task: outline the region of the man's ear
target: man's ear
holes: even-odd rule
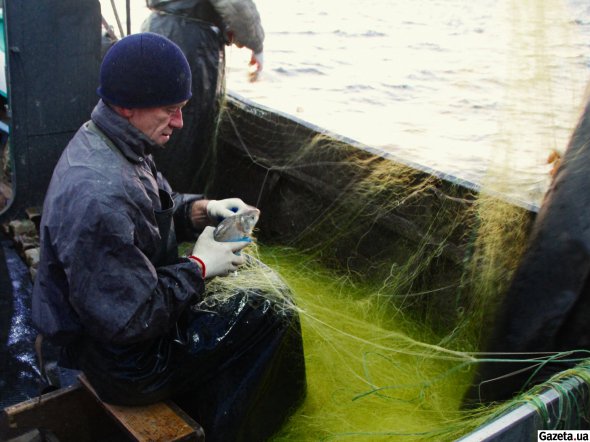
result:
[[[125,108],[120,106],[112,106],[112,107],[118,114],[127,119],[131,118],[134,114],[134,109]]]

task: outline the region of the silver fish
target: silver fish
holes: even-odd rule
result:
[[[236,241],[245,241],[250,240],[250,236],[260,216],[260,209],[253,208],[239,214],[228,217],[219,223],[214,232],[214,239],[221,242]]]

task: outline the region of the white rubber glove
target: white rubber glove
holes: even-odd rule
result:
[[[208,279],[217,276],[225,276],[234,271],[240,266],[244,264],[245,260],[243,255],[234,254],[247,246],[250,242],[246,241],[226,242],[221,242],[215,241],[213,235],[215,228],[208,225],[203,231],[196,242],[193,248],[192,255],[202,260],[205,265],[205,277]]]
[[[211,221],[215,222],[219,222],[226,218],[240,213],[246,210],[250,207],[238,198],[227,198],[229,199],[217,200],[210,200],[207,205],[207,214]]]
[[[263,70],[264,60],[264,56],[262,51],[258,53],[254,53],[253,50],[250,61],[248,65],[255,66],[255,71],[260,72]]]
[[[250,81],[253,82],[257,80],[259,75],[263,71],[264,59],[263,52],[256,53],[252,52],[251,58],[249,62],[249,69],[248,73]]]

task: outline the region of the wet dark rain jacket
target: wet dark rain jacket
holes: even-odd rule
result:
[[[40,229],[41,239],[41,256],[33,294],[33,321],[44,335],[70,341],[82,332],[101,342],[127,344],[161,335],[174,324],[186,306],[203,292],[204,285],[198,265],[186,259],[176,259],[174,237],[164,238],[166,227],[159,228],[158,222],[170,225],[170,219],[174,213],[179,230],[187,230],[186,203],[201,196],[172,195],[176,205],[172,207],[168,184],[157,172],[150,153],[157,145],[100,101],[92,113],[92,120],[103,134],[91,129],[87,122],[77,133],[64,151],[56,167],[46,196]],[[105,134],[115,145],[110,147],[105,141]]]
[[[305,367],[299,319],[295,310],[278,305],[258,289],[239,289],[225,301],[200,307],[204,284],[198,265],[177,256],[175,236],[171,221],[173,216],[178,231],[190,234],[186,202],[201,197],[197,195],[169,195],[167,183],[156,171],[149,151],[158,147],[100,101],[92,114],[92,120],[102,134],[88,122],[79,130],[64,151],[55,169],[45,200],[41,225],[41,257],[33,293],[33,319],[40,332],[62,342],[62,364],[83,371],[103,401],[116,404],[139,405],[171,398],[204,427],[209,442],[262,441],[277,431],[304,396],[306,388]]]
[[[259,14],[255,4],[252,0],[146,0],[147,6],[156,11],[162,11],[176,15],[183,15],[215,24],[223,33],[229,30],[233,33],[234,42],[246,47],[257,53],[262,52],[265,35]]]

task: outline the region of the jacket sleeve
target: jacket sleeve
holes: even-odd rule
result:
[[[262,52],[265,35],[261,22],[260,16],[255,4],[252,0],[210,0],[212,4],[227,26],[229,31],[233,32],[234,40],[238,43],[252,50],[256,53]]]
[[[179,193],[172,191],[171,186],[161,172],[157,172],[157,182],[159,187],[171,193],[174,203],[174,216],[175,232],[179,241],[184,241],[195,240],[199,232],[193,227],[190,215],[191,215],[191,207],[193,202],[204,199],[206,197],[201,194],[191,194]]]
[[[136,243],[138,237],[134,223],[124,211],[95,202],[95,207],[88,210],[75,225],[67,227],[71,234],[60,238],[68,238],[68,244],[60,244],[61,256],[70,286],[70,302],[88,334],[101,341],[118,344],[128,344],[165,334],[177,320],[182,311],[202,296],[204,284],[198,265],[186,259],[172,265],[155,268]]]
[[[188,194],[174,193],[172,195],[175,205],[174,217],[175,231],[179,241],[184,241],[195,240],[197,237],[199,232],[194,228],[191,219],[191,212],[192,204],[196,201],[204,199],[204,196],[199,194]]]

